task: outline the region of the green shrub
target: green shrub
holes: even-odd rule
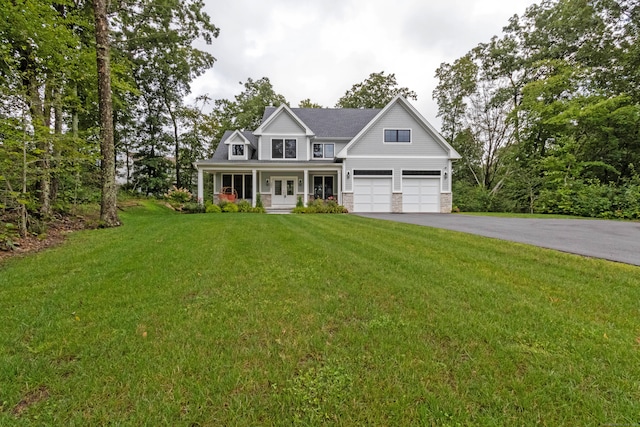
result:
[[[237,203],[238,211],[239,212],[244,213],[248,213],[252,212],[252,208],[251,203],[245,200],[241,200]]]
[[[304,202],[303,204],[302,196],[299,196],[297,197],[296,208],[303,207],[304,207]]]
[[[199,203],[191,202],[187,203],[185,203],[182,208],[181,211],[187,213],[204,213],[205,211],[205,206]]]
[[[234,203],[226,202],[222,208],[222,212],[229,213],[236,213],[239,211],[238,207],[239,206]]]
[[[256,196],[256,208],[261,208],[264,213],[264,207],[263,202],[262,202],[260,193],[259,192]]]
[[[267,212],[263,206],[255,206],[257,207],[253,207],[251,211],[253,213],[261,213],[263,214]]]
[[[14,243],[19,237],[18,233],[17,228],[14,224],[10,223],[4,223],[0,221],[0,250],[12,250],[16,248]]]
[[[348,210],[343,206],[338,204],[336,200],[331,198],[325,201],[321,199],[316,199],[309,203],[307,207],[301,206],[296,206],[291,213],[348,213]]]
[[[205,205],[205,212],[208,213],[221,213],[222,211],[222,209],[217,205],[210,202],[207,202]]]

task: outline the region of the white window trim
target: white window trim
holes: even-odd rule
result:
[[[332,197],[337,200],[337,193],[338,193],[336,185],[337,185],[337,178],[335,175],[327,174],[312,174],[311,177],[312,190],[311,194],[315,199],[315,178],[322,178],[322,192],[325,197],[325,179],[330,178],[333,180],[332,185]],[[322,198],[326,200],[326,197]]]
[[[383,128],[382,138],[383,144],[395,145],[400,144],[412,144],[413,142],[413,132],[412,128]],[[390,142],[385,141],[385,135],[387,130],[394,131],[409,131],[410,133],[410,141],[406,142],[395,141],[388,141]]]
[[[247,158],[247,145],[243,143],[231,143],[229,147],[229,159],[232,160],[246,160]],[[234,146],[242,146],[243,148],[243,154],[241,155],[234,155],[233,152]]]
[[[270,145],[269,147],[271,160],[286,161],[294,161],[298,160],[298,149],[299,145],[298,142],[298,138],[284,137],[272,137],[270,140]],[[282,140],[283,144],[283,158],[273,158],[273,140]],[[286,158],[286,142],[287,140],[291,141],[291,140],[295,141],[296,147],[296,156],[293,158]]]

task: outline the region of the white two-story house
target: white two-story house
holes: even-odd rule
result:
[[[258,193],[266,208],[293,208],[299,198],[306,203],[314,198],[335,199],[351,212],[450,212],[452,208],[451,179],[452,162],[461,157],[407,100],[398,96],[382,109],[315,109],[291,108],[285,105],[266,108],[261,125],[254,131],[227,131],[211,159],[194,162],[198,171],[198,198],[202,201],[208,199],[215,202],[222,187],[234,189],[240,199],[250,200],[254,204]],[[210,194],[204,194],[205,174],[209,182]]]

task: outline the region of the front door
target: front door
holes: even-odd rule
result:
[[[272,205],[277,206],[295,206],[296,202],[295,193],[295,182],[296,182],[294,178],[278,178],[273,180],[273,188]]]

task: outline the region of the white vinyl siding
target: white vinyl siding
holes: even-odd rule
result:
[[[449,152],[438,143],[432,134],[425,129],[402,105],[397,104],[391,107],[384,116],[379,120],[349,149],[348,156],[385,155],[428,156],[442,156],[448,158]],[[402,142],[384,143],[384,130],[393,130],[391,129],[402,130],[411,129],[411,143]]]
[[[272,120],[264,130],[263,134],[281,134],[285,135],[294,134],[305,134],[305,129],[285,111],[283,110],[279,115]]]

